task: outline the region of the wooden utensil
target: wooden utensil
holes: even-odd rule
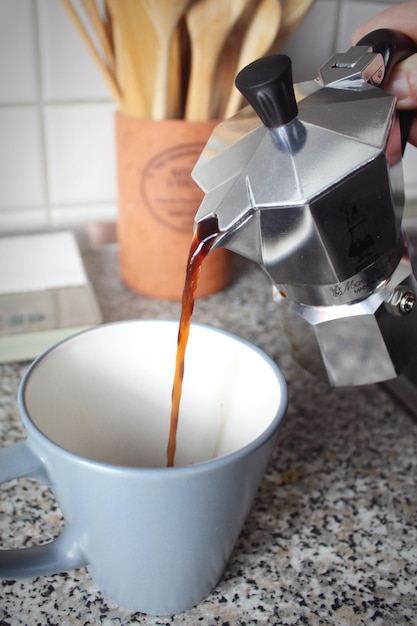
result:
[[[157,41],[153,26],[140,1],[136,0],[107,0],[108,8],[111,15],[114,43],[117,81],[123,96],[123,106],[121,110],[128,114],[143,117],[150,117],[152,108],[152,94],[155,77],[155,67],[157,55]]]
[[[105,59],[108,67],[114,76],[115,73],[115,64],[114,53],[108,31],[105,24],[102,19],[97,5],[95,0],[82,0],[86,12],[89,18],[93,28],[97,36],[104,54]]]
[[[260,0],[255,12],[250,23],[241,47],[236,69],[236,73],[248,64],[258,58],[264,56],[277,36],[280,25],[282,10],[278,0]],[[232,116],[237,112],[242,101],[242,96],[235,86],[233,85],[224,115],[225,118]]]
[[[119,87],[114,76],[97,50],[82,21],[70,0],[61,0],[62,3],[70,18],[74,24],[81,37],[103,77],[115,101],[119,107],[123,106],[122,98]]]
[[[227,102],[236,74],[236,70],[239,54],[243,41],[256,9],[259,0],[248,0],[246,7],[227,36],[219,54],[215,77],[213,81],[211,99],[211,117],[214,119],[223,119]]]
[[[180,19],[183,15],[190,0],[139,0],[150,21],[156,34],[158,50],[156,57],[153,98],[152,99],[152,119],[163,119],[170,116],[168,115],[169,105],[169,82],[170,56],[173,38],[176,28]]]
[[[226,38],[231,31],[236,21],[244,10],[249,0],[223,0],[219,1],[207,0],[196,0],[190,7],[186,13],[186,20],[191,42],[191,67],[190,78],[187,96],[185,118],[190,121],[210,120],[211,108],[211,97],[213,86],[213,79],[218,61],[218,57]]]

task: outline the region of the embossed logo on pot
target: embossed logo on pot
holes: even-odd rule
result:
[[[144,170],[141,182],[142,193],[148,208],[155,218],[169,228],[179,231],[192,234],[194,217],[203,197],[203,193],[191,177],[191,172],[204,146],[203,142],[195,142],[176,146],[163,151],[151,159]]]

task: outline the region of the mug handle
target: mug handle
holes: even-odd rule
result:
[[[79,547],[67,527],[55,540],[43,545],[17,549],[0,549],[0,579],[11,579],[48,575],[70,570],[86,565],[86,560]],[[42,462],[31,450],[25,441],[0,449],[0,483],[13,479],[25,477],[32,477],[49,486],[50,482]]]

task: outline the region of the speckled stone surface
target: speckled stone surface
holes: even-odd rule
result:
[[[98,590],[85,569],[41,578],[0,582],[0,625],[102,624],[107,626],[132,624],[225,625],[268,624],[297,625],[336,624],[341,626],[417,624],[417,421],[380,387],[370,386],[354,389],[332,389],[311,377],[291,361],[279,329],[279,306],[273,303],[268,282],[259,269],[238,259],[233,284],[221,293],[196,303],[195,320],[226,328],[256,343],[279,363],[288,381],[290,406],[275,452],[253,507],[223,577],[215,591],[195,608],[173,617],[160,618],[129,612],[109,602]],[[49,489],[28,478],[3,484],[0,494],[0,534],[2,547],[24,546],[51,539],[59,533],[63,522]],[[85,261],[106,321],[133,318],[179,318],[179,304],[147,299],[129,291],[118,279],[117,247],[110,245],[85,252]],[[27,364],[0,365],[0,445],[7,445],[25,438],[16,406],[17,387]]]

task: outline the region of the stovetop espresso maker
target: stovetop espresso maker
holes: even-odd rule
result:
[[[409,133],[410,114],[396,111],[396,99],[381,88],[394,64],[417,51],[413,41],[398,32],[385,29],[372,32],[345,53],[337,54],[321,67],[317,79],[293,85],[290,59],[284,55],[264,57],[250,64],[237,75],[236,85],[250,104],[235,116],[217,125],[191,175],[206,194],[195,218],[196,223],[214,216],[218,219],[219,233],[213,247],[225,247],[258,263],[272,282],[274,297],[283,303],[281,317],[294,354],[300,363],[315,373],[321,370],[333,386],[355,385],[389,380],[413,368],[417,355],[417,304],[416,261],[401,227],[404,199],[401,156]]]

